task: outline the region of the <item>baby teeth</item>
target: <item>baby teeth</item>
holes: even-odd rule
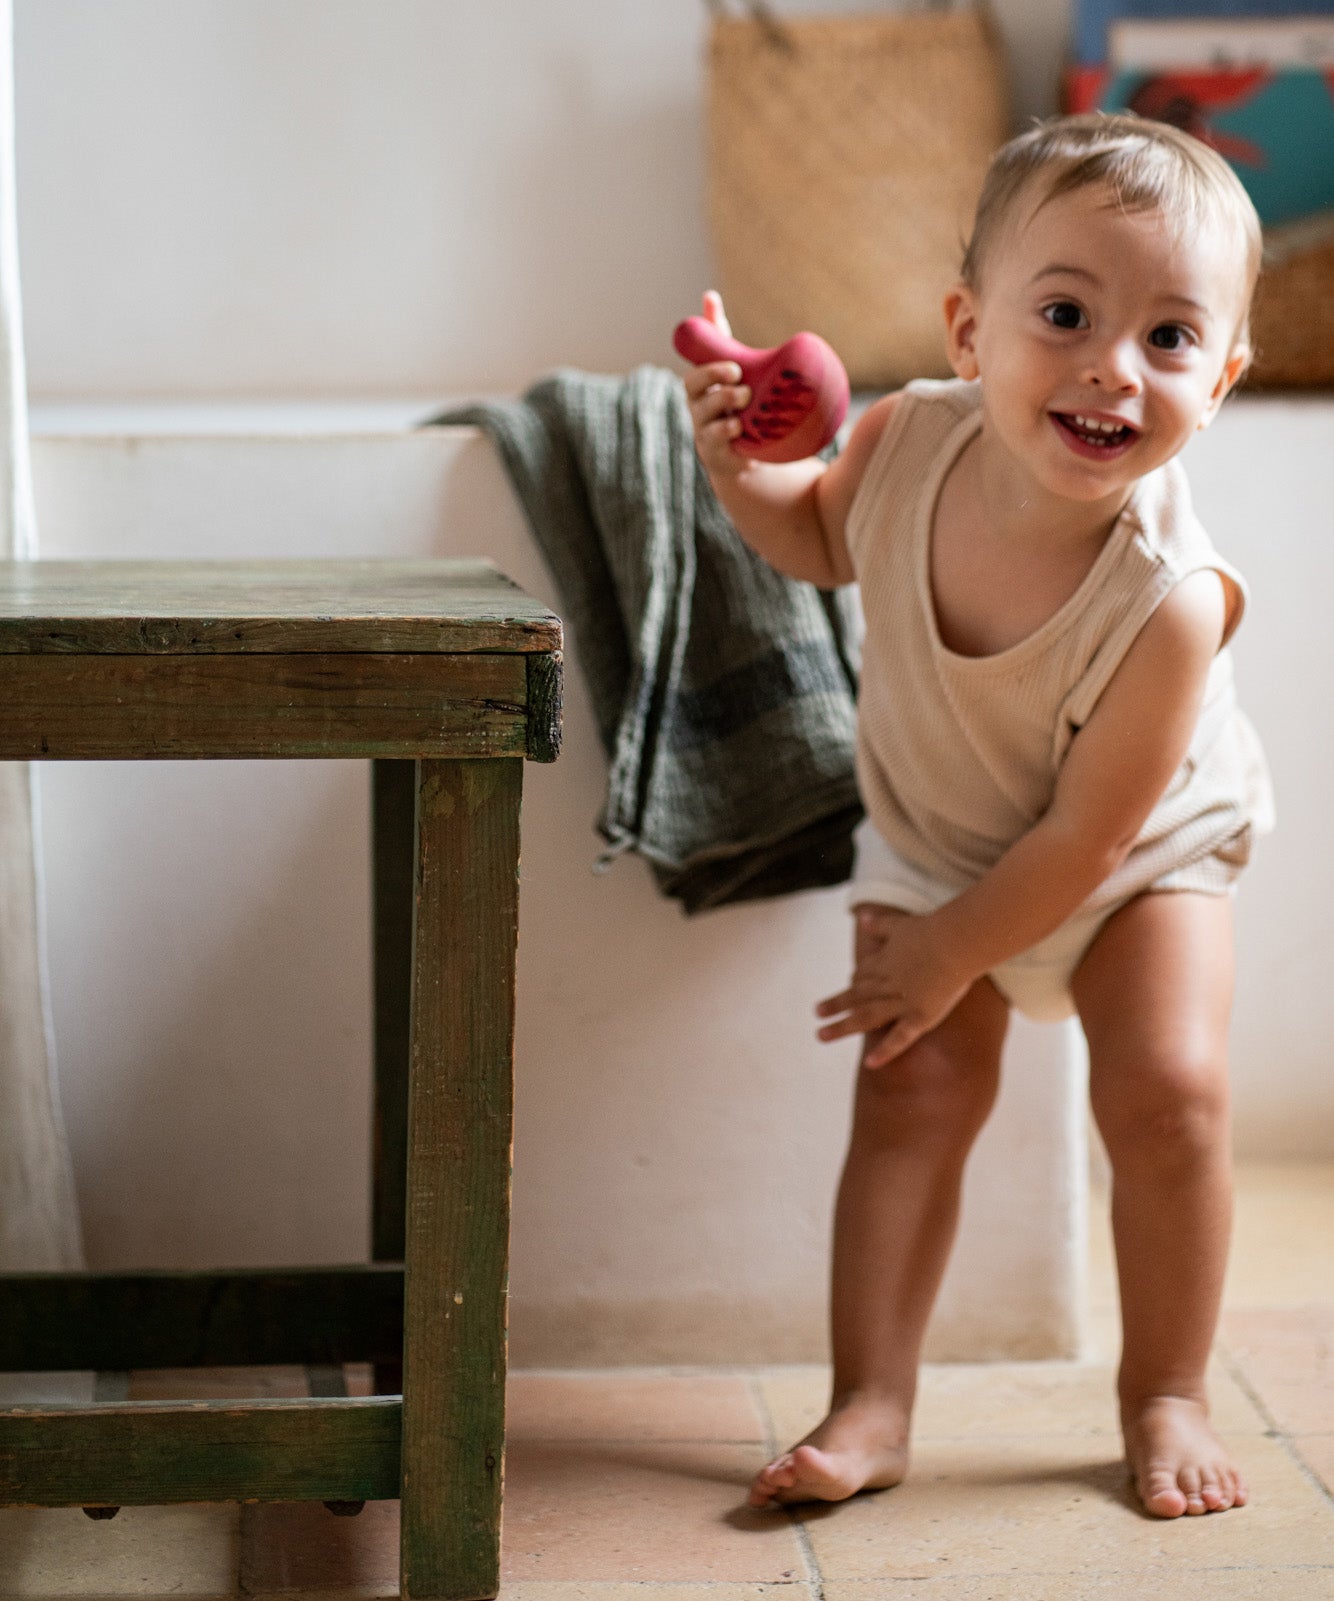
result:
[[[1109,423],[1075,414],[1074,421],[1077,425],[1091,431],[1096,431],[1110,434],[1120,432],[1123,425],[1115,423]]]

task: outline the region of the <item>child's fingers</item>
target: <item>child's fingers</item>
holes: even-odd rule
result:
[[[902,1006],[902,995],[888,988],[883,980],[874,975],[855,974],[844,990],[817,1003],[815,1009],[816,1015],[826,1017],[874,1006],[889,1007],[895,1016]]]
[[[708,476],[715,486],[737,479],[753,469],[753,463],[734,448],[737,435],[735,424],[724,420],[695,435],[695,445],[698,458]]]
[[[731,337],[732,330],[724,308],[721,295],[716,290],[707,290],[703,296],[703,313],[706,319],[714,323],[724,335]]]
[[[700,426],[700,433],[711,442],[727,443],[741,432],[741,424],[739,418],[729,412],[720,417]]]
[[[722,418],[697,434],[697,448],[706,468],[715,473],[724,472],[730,475],[741,472],[745,466],[745,459],[737,455],[732,445],[740,432],[740,424],[736,418]]]
[[[850,988],[826,998],[817,1003],[815,1009],[816,1015],[822,1017],[833,1016],[845,1011],[854,1003],[855,998],[854,991]]]
[[[740,370],[734,363],[714,363],[691,371],[685,380],[698,452],[709,470],[731,474],[745,464],[731,448],[742,430],[742,425],[737,413],[751,400],[751,390],[747,385],[722,381],[720,373],[732,378],[739,377]]]
[[[743,371],[736,362],[711,362],[690,367],[684,376],[684,383],[688,398],[694,401],[718,386],[740,385]]]
[[[902,1054],[921,1037],[924,1030],[918,1021],[901,1017],[875,1045],[869,1047],[863,1058],[863,1066],[869,1069],[875,1069],[886,1065]]]
[[[831,1042],[848,1036],[866,1034],[895,1022],[902,1015],[903,1003],[899,998],[872,997],[850,1000],[844,1005],[822,1004],[821,1015],[843,1014],[817,1029],[817,1038],[824,1042]]]
[[[696,425],[701,426],[723,416],[730,416],[744,408],[751,396],[751,390],[745,385],[730,386],[718,385],[709,388],[691,401],[690,406],[691,415]]]

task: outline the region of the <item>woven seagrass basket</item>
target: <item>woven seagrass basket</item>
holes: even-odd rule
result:
[[[988,159],[1007,134],[1008,115],[1001,47],[986,9],[778,18],[765,11],[739,18],[722,15],[716,0],[708,63],[709,213],[719,287],[738,338],[755,346],[774,346],[806,327],[833,344],[856,387],[888,387],[915,376],[945,375],[943,297],[957,273]]]
[[[1252,315],[1252,343],[1257,355],[1244,383],[1247,390],[1334,386],[1334,215],[1327,214],[1272,232],[1266,238],[1265,262]]]

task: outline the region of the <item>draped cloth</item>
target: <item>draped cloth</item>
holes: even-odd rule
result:
[[[716,500],[696,453],[681,379],[665,369],[645,365],[624,378],[564,370],[540,381],[520,400],[490,401],[445,412],[430,423],[483,427],[494,440],[557,585],[609,761],[608,791],[599,827],[610,848],[604,860],[631,849],[646,858],[661,890],[692,912],[843,882],[851,875],[853,830],[863,814],[853,771],[858,617],[847,591],[829,594],[782,576],[745,546]]]
[[[69,1269],[82,1266],[82,1246],[71,1165],[54,1075],[54,1054],[45,969],[33,770],[25,763],[0,763],[0,1272]],[[31,478],[17,245],[14,128],[12,0],[0,0],[0,559],[27,559],[35,555],[36,527]]]

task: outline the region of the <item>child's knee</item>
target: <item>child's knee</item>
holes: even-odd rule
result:
[[[971,1143],[994,1104],[999,1076],[992,1061],[951,1050],[930,1035],[885,1066],[859,1069],[855,1103],[854,1138],[899,1146],[906,1144]],[[868,1045],[879,1036],[868,1036]]]
[[[1091,1086],[1092,1109],[1113,1164],[1145,1160],[1161,1162],[1207,1154],[1229,1139],[1229,1098],[1226,1060],[1211,1049],[1180,1047],[1131,1062],[1095,1069]]]

